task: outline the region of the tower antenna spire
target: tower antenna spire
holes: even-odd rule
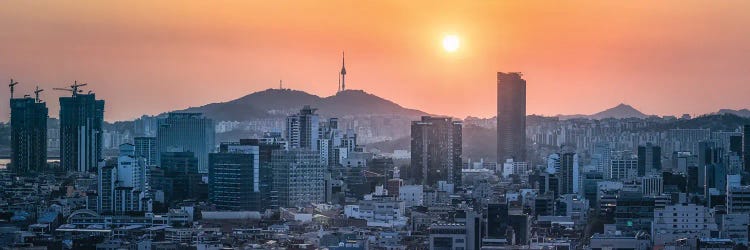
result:
[[[341,91],[345,91],[346,90],[345,85],[345,78],[346,74],[345,63],[345,55],[343,50],[342,53],[342,68],[340,73],[341,81]]]

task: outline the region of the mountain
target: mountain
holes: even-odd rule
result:
[[[335,95],[327,97],[321,97],[301,91],[288,89],[268,89],[263,91],[256,92],[237,99],[226,102],[209,104],[177,111],[178,112],[200,112],[213,119],[219,121],[228,120],[241,121],[260,118],[283,116],[297,112],[303,105],[309,105],[318,109],[318,113],[325,116],[343,117],[349,115],[357,115],[376,114],[410,116],[416,117],[428,114],[418,110],[405,108],[391,101],[360,90],[348,90],[339,92]]]
[[[721,109],[716,113],[719,114],[733,114],[742,117],[749,117],[750,119],[750,110],[746,109],[735,110],[731,109]]]
[[[629,105],[622,103],[614,107],[591,115],[576,114],[574,115],[557,115],[557,117],[564,120],[567,119],[585,118],[590,119],[600,119],[613,118],[617,119],[630,118],[646,118],[650,116],[641,112]]]
[[[641,112],[629,105],[625,104],[619,104],[617,106],[589,116],[592,119],[597,119],[614,118],[618,119],[627,118],[645,118],[649,116]]]

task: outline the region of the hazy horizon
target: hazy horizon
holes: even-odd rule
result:
[[[58,115],[58,97],[68,94],[51,89],[68,85],[75,80],[89,83],[85,90],[92,90],[105,102],[106,121],[130,120],[145,114],[154,114],[235,99],[254,92],[277,87],[280,79],[285,87],[325,97],[335,94],[342,51],[346,51],[347,85],[350,89],[359,89],[392,101],[404,107],[457,117],[493,117],[496,111],[496,71],[521,71],[527,81],[527,114],[551,115],[594,114],[624,102],[646,114],[658,115],[703,114],[715,112],[722,108],[741,109],[750,107],[750,78],[746,73],[750,60],[750,16],[746,15],[750,2],[658,1],[601,2],[597,1],[545,2],[465,2],[391,1],[375,2],[365,7],[349,1],[300,1],[293,4],[239,1],[203,2],[162,1],[106,2],[7,1],[0,15],[0,79],[5,82],[0,98],[8,100],[8,78],[19,80],[15,96],[29,95],[38,82],[43,89],[42,98],[48,102],[51,118]],[[447,34],[460,38],[460,47],[451,53],[442,49],[441,41]],[[8,121],[8,101],[0,107],[1,121]]]

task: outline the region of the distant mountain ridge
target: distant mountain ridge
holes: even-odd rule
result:
[[[600,120],[601,119],[613,118],[617,119],[632,118],[640,118],[642,119],[650,116],[643,113],[631,106],[623,103],[619,104],[619,105],[591,115],[584,115],[580,114],[572,115],[557,115],[558,118],[563,119],[570,119],[583,118]]]
[[[734,109],[721,109],[716,113],[719,114],[733,114],[742,117],[750,117],[750,110],[746,109],[732,110]]]
[[[365,115],[370,114],[412,116],[416,117],[429,114],[419,110],[405,108],[391,101],[366,92],[361,90],[346,90],[329,97],[322,97],[297,90],[285,89],[269,89],[262,91],[256,92],[237,99],[225,102],[211,104],[179,110],[174,112],[200,112],[215,120],[222,121],[242,121],[260,118],[283,116],[297,111],[306,104],[318,109],[318,113],[325,116],[340,117],[351,115]]]

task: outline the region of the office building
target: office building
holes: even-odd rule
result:
[[[707,207],[693,204],[678,204],[676,205],[669,205],[662,209],[658,209],[653,212],[653,227],[652,231],[653,239],[655,245],[663,245],[666,243],[671,243],[684,238],[695,240],[701,238],[710,237],[712,231],[717,231],[717,225],[715,221],[713,211]]]
[[[605,173],[611,163],[612,150],[609,143],[602,142],[594,143],[594,148],[592,152],[591,158],[592,164],[595,168],[596,172]]]
[[[60,97],[60,112],[59,116],[60,122],[60,164],[63,170],[70,171],[86,172],[91,170],[95,170],[98,166],[98,162],[102,159],[102,128],[104,121],[104,110],[105,102],[102,100],[97,100],[95,94],[81,94],[74,92],[71,97]]]
[[[645,176],[651,173],[660,173],[662,169],[661,162],[661,147],[648,143],[644,146],[639,146],[637,151],[638,163],[638,176]]]
[[[511,158],[517,161],[525,161],[526,155],[526,130],[526,82],[522,77],[522,73],[512,72],[509,73],[497,72],[497,139],[498,143],[497,148],[497,162],[505,162],[505,160]]]
[[[750,186],[733,186],[728,188],[727,193],[727,213],[750,213]]]
[[[739,244],[747,246],[749,242],[748,243],[748,239],[750,228],[750,214],[746,213],[733,213],[731,214],[727,214],[717,215],[720,216],[720,237],[730,239],[737,244]]]
[[[439,181],[446,181],[451,184],[460,185],[461,181],[462,155],[462,123],[459,121],[453,121],[452,118],[423,116],[420,121],[413,121],[411,125],[411,166],[410,177],[415,179],[416,183],[433,186]]]
[[[662,177],[663,176],[655,175],[648,176],[642,177],[641,186],[641,191],[644,196],[653,196],[662,194],[664,191],[664,181]]]
[[[633,232],[644,231],[649,232],[651,229],[651,223],[653,219],[655,206],[655,199],[652,197],[645,197],[639,192],[621,191],[616,199],[615,216],[615,223],[618,230]]]
[[[45,103],[33,98],[26,97],[22,98],[14,98],[10,100],[11,112],[10,125],[11,123],[11,159],[10,170],[18,174],[26,175],[45,170],[47,163],[47,126],[48,110]]]
[[[169,152],[192,152],[197,159],[197,165],[199,173],[207,173],[208,167],[208,154],[214,151],[215,143],[215,133],[214,124],[212,120],[203,116],[201,113],[178,113],[174,112],[168,114],[168,117],[162,120],[158,128],[157,133],[156,145],[158,150],[157,155],[157,162],[161,162],[162,153]]]
[[[271,165],[272,151],[283,149],[281,144],[257,139],[243,139],[238,142],[222,143],[219,148],[219,152],[209,154],[209,199],[218,209],[240,211],[263,211],[268,208],[272,208],[276,198],[272,192],[273,179]]]
[[[158,163],[157,158],[158,152],[156,144],[156,137],[135,137],[133,141],[135,148],[135,156],[137,157],[144,158],[148,165],[155,165]]]
[[[271,164],[273,171],[273,191],[277,197],[277,204],[281,207],[288,207],[303,206],[312,203],[320,203],[325,201],[325,173],[327,166],[320,163],[318,152],[302,149],[291,149],[286,151],[282,150],[274,150],[272,153],[272,159]]]
[[[618,157],[615,159],[611,160],[610,169],[606,172],[608,179],[613,180],[626,180],[633,179],[637,176],[638,166],[638,162],[637,158],[625,156],[623,157]]]
[[[201,180],[202,176],[198,171],[198,160],[192,152],[163,152],[160,157],[160,172],[156,173],[155,179],[152,189],[157,190],[161,190],[164,194],[164,203],[169,204],[189,199],[199,199],[202,195],[202,189],[204,185]]]
[[[560,163],[560,168],[557,175],[560,177],[560,194],[574,194],[579,192],[580,178],[580,169],[578,159],[578,155],[575,153],[569,152],[561,154]]]
[[[209,154],[209,201],[213,204],[220,210],[251,211],[260,211],[261,207],[260,172],[259,145],[242,145],[238,143],[234,144],[223,143],[220,147],[220,152]]]

